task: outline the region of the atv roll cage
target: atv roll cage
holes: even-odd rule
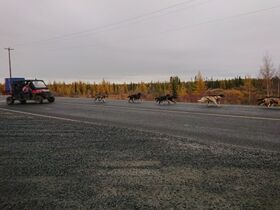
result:
[[[17,100],[21,102],[19,103],[25,104],[28,100],[32,100],[38,103],[43,103],[43,100],[47,100],[51,103],[55,101],[55,98],[46,85],[43,80],[20,80],[18,81],[14,81],[11,86],[12,86],[11,96],[7,97],[6,101],[8,105],[15,104],[13,103]]]

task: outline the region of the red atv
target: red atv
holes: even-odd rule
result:
[[[8,96],[6,100],[7,104],[10,105],[14,104],[15,100],[21,101],[20,102],[20,103],[25,104],[28,100],[32,100],[38,103],[42,104],[44,100],[48,100],[48,102],[53,103],[55,100],[55,98],[46,85],[43,80],[17,80],[19,81],[15,81],[11,82],[11,96]]]

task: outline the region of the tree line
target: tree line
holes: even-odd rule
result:
[[[260,74],[259,78],[251,78],[249,75],[243,78],[239,76],[231,79],[205,79],[202,73],[199,71],[192,81],[183,81],[177,76],[173,76],[169,78],[169,81],[159,82],[161,81],[153,82],[125,83],[121,84],[113,83],[103,80],[99,83],[87,83],[80,81],[70,83],[60,82],[53,82],[48,84],[48,86],[57,96],[80,97],[93,97],[98,94],[107,94],[110,98],[119,99],[126,99],[129,94],[141,92],[146,100],[151,100],[160,95],[171,94],[177,96],[178,101],[189,102],[196,102],[202,95],[219,94],[223,93],[226,96],[224,101],[225,103],[244,104],[255,104],[257,99],[266,96],[280,96],[279,90],[280,86],[280,67],[278,73],[274,68],[270,56],[265,56],[263,60],[263,64],[260,68]],[[0,83],[0,91],[4,93],[4,85]]]
[[[279,96],[279,86],[280,78],[276,76],[272,77],[269,84],[269,90],[267,90],[267,80],[262,78],[251,78],[249,75],[243,78],[239,76],[231,79],[212,80],[214,79],[205,80],[201,72],[198,72],[193,81],[183,81],[177,76],[173,76],[169,78],[169,81],[161,82],[151,82],[127,83],[119,84],[113,83],[103,80],[99,83],[86,83],[81,81],[69,83],[67,84],[63,82],[55,82],[48,84],[49,88],[58,96],[78,97],[93,97],[99,94],[107,94],[110,98],[119,99],[126,99],[128,95],[140,92],[144,95],[144,99],[148,100],[152,100],[156,97],[161,95],[170,94],[177,96],[178,101],[187,102],[196,102],[202,95],[217,94],[223,93],[226,96],[224,101],[225,103],[242,104],[255,104],[257,99],[266,96],[268,91],[270,95]]]

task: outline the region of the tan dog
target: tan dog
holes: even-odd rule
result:
[[[197,101],[201,103],[206,103],[206,101],[208,106],[210,102],[211,103],[212,103],[218,106],[220,105],[222,97],[223,99],[224,97],[224,95],[222,94],[218,95],[212,95],[204,96],[199,100]]]

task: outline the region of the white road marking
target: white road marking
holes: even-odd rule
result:
[[[196,112],[188,111],[169,110],[164,109],[164,110],[159,109],[155,109],[139,108],[141,107],[135,108],[131,107],[117,106],[109,105],[105,105],[101,107],[104,108],[113,108],[118,109],[120,108],[128,110],[129,110],[150,111],[168,113],[172,113],[187,114],[198,115],[207,116],[220,117],[224,117],[229,118],[227,117],[234,118],[250,119],[257,120],[261,120],[276,121],[280,121],[280,118],[261,117],[254,116],[238,115],[223,114],[213,113]],[[91,104],[72,104],[71,102],[71,105],[80,105],[89,106],[100,107],[99,105]],[[70,103],[61,102],[61,103],[68,104]]]
[[[0,110],[16,113],[28,115],[39,117],[49,118],[51,119],[62,120],[66,121],[82,123],[96,125],[102,125],[104,124],[100,124],[95,122],[86,121],[82,120],[78,120],[74,119],[61,117],[46,115],[42,114],[38,114],[29,112],[14,110],[10,109],[0,108]]]
[[[0,103],[5,103],[6,102],[6,98],[2,96],[0,96]]]
[[[26,115],[39,117],[53,119],[66,121],[70,122],[81,123],[90,125],[105,126],[107,125],[105,124],[99,123],[82,120],[72,119],[71,118],[59,117],[47,115],[33,113],[22,111],[8,109],[2,108],[0,108],[0,110],[5,111],[17,113]],[[139,128],[133,128],[125,127],[126,129],[133,130],[141,131],[142,132],[151,133],[155,134],[162,135],[162,132],[157,131],[147,130]],[[171,134],[169,134],[167,135],[179,138],[186,138],[183,136]],[[121,125],[120,127],[122,127]]]

